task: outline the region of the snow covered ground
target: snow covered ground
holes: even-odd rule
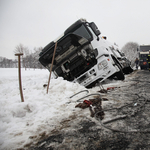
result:
[[[43,70],[37,69],[36,70],[30,69],[25,70],[23,68],[21,72],[22,76],[22,83],[24,98],[25,102],[21,102],[19,89],[18,76],[18,68],[12,68],[10,69],[6,68],[0,68],[0,150],[6,149],[11,150],[9,149],[14,149],[21,148],[31,143],[36,140],[36,141],[43,135],[47,135],[64,119],[70,116],[75,112],[77,116],[82,111],[83,115],[90,116],[89,110],[82,110],[78,108],[75,108],[75,103],[66,103],[72,101],[69,97],[78,92],[82,90],[86,90],[86,88],[82,86],[77,83],[73,83],[66,81],[61,78],[55,79],[51,79],[48,95],[46,92],[46,88],[43,87],[44,84],[47,84],[49,75],[49,71],[42,69]],[[99,90],[98,87],[90,89],[90,93],[95,93]],[[87,93],[83,93],[73,99],[79,99],[77,98],[83,96]],[[114,84],[120,84],[121,80],[116,82],[111,82]],[[110,87],[112,84],[107,84],[103,87]]]
[[[38,70],[28,69],[26,71],[22,68],[22,83],[24,98],[25,102],[21,102],[19,89],[18,78],[18,72],[17,68],[15,69],[5,69],[1,68],[0,71],[0,149],[13,149],[21,147],[31,142],[33,136],[38,136],[43,133],[48,134],[51,130],[55,128],[55,125],[59,123],[62,119],[69,116],[72,112],[73,106],[71,109],[67,109],[68,104],[64,104],[69,101],[68,97],[81,90],[86,89],[78,84],[74,84],[66,81],[61,78],[57,79],[52,79],[50,84],[49,93],[46,93],[46,88],[43,87],[43,84],[46,84],[48,80],[49,74],[48,70],[44,70],[36,69]]]

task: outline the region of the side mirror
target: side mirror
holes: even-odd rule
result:
[[[94,33],[95,33],[96,36],[100,35],[101,33],[98,28],[94,22],[90,22],[92,23],[89,23],[89,25]]]

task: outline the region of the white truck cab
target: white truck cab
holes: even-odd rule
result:
[[[100,36],[100,32],[94,22],[90,23],[83,19],[80,19],[73,24],[67,29],[66,29],[64,33],[61,37],[57,39],[57,45],[56,52],[53,65],[52,70],[56,78],[60,76],[69,81],[76,82],[86,87],[90,87],[99,80],[101,82],[108,78],[112,76],[116,76],[119,80],[124,80],[124,75],[122,71],[122,66],[119,61],[118,61],[114,55],[101,41],[104,40]],[[52,59],[55,45],[56,41],[53,41],[47,45],[42,51],[39,55],[40,56],[39,60],[43,66],[45,66],[50,72],[50,68],[52,64]]]

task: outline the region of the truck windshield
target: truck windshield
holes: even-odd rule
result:
[[[73,31],[73,34],[75,34],[85,38],[89,41],[91,41],[93,38],[91,34],[90,35],[90,31],[88,31],[88,29],[82,24],[80,27]]]

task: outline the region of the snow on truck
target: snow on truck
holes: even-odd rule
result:
[[[40,63],[50,71],[51,66],[52,64],[53,54],[55,46],[56,41],[57,42],[57,46],[53,64],[52,69],[53,73],[55,77],[56,78],[60,76],[69,81],[76,82],[86,87],[90,87],[98,81],[101,82],[108,78],[113,76],[120,80],[124,80],[124,75],[122,71],[123,67],[116,57],[110,50],[109,44],[104,44],[104,39],[99,35],[101,34],[97,27],[95,23],[93,22],[90,23],[83,19],[80,19],[73,24],[68,28],[65,31],[61,37],[55,41],[53,41],[43,48],[42,52],[39,55],[39,59]]]
[[[108,38],[104,36],[102,38],[105,40],[101,40],[101,45],[105,45],[103,46],[108,47],[110,48],[108,49],[111,54],[113,54],[113,56],[115,56],[120,63],[122,67],[122,70],[124,74],[128,74],[132,72],[133,72],[133,70],[131,66],[131,61],[130,61],[126,58],[124,53],[120,51],[118,46],[114,43],[114,44],[111,43],[106,40]]]

